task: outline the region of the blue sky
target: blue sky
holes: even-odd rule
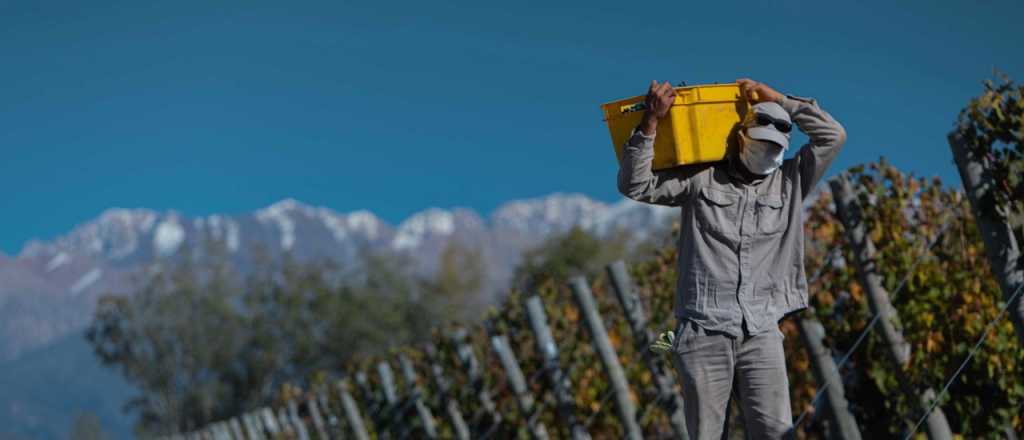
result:
[[[343,211],[368,208],[392,224],[425,207],[468,206],[486,214],[506,200],[577,191],[605,201],[617,200],[614,154],[598,107],[602,102],[642,93],[651,79],[705,83],[750,76],[787,93],[814,97],[847,128],[849,140],[832,171],[885,156],[901,169],[959,184],[944,137],[957,113],[996,68],[1024,81],[1024,59],[1019,30],[1024,1],[916,2],[686,2],[340,2],[116,1],[64,2],[35,0],[0,2],[0,189],[0,251],[13,255],[31,238],[51,239],[111,207],[170,208],[189,215],[248,212],[286,197]]]

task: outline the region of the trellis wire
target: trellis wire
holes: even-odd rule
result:
[[[597,416],[601,413],[605,406],[607,402],[614,394],[614,389],[610,388],[604,392],[602,397],[598,404],[597,409],[592,412],[587,418],[584,424],[585,427],[590,428],[590,427]]]
[[[904,438],[904,440],[909,439],[917,430],[930,413],[936,408],[942,397],[962,372],[966,366],[978,351],[995,324],[1001,321],[1009,305],[1014,302],[1024,287],[1024,283],[1021,283],[1007,302],[1003,304],[998,315],[991,321],[987,325],[983,333],[965,359],[943,387],[931,404],[928,409],[917,422],[910,432]]]
[[[936,235],[927,245],[922,251],[921,255],[917,257],[889,297],[892,298],[898,294],[906,284],[915,272],[917,267],[924,259],[928,255],[930,250],[934,247],[953,224],[953,220],[959,217],[955,216],[952,218],[948,219]],[[841,371],[842,367],[847,363],[850,358],[866,337],[873,329],[880,318],[882,314],[876,313],[868,324],[860,333],[854,343],[841,358],[840,362],[837,365],[837,370]],[[831,385],[831,382],[827,382],[817,389],[817,391],[810,404],[800,415],[794,424],[792,429],[795,431],[800,425],[823,394],[826,389]],[[831,253],[828,261],[824,263],[814,277],[815,282],[822,272],[826,264],[830,263],[832,254]],[[838,246],[836,246],[833,251],[837,250]]]

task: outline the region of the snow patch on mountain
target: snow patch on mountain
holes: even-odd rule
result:
[[[238,223],[230,219],[226,224],[227,233],[226,236],[226,244],[229,251],[233,252],[237,252],[239,248],[240,244],[240,232]]]
[[[646,204],[624,198],[606,208],[596,219],[593,231],[600,235],[608,234],[617,229],[628,229],[638,239],[649,238],[653,229],[648,226],[657,226],[668,225],[671,220],[679,216],[679,208]]]
[[[325,228],[327,228],[331,233],[336,242],[342,243],[348,238],[349,232],[344,217],[338,216],[326,209],[318,210],[318,216]]]
[[[287,214],[291,211],[300,209],[305,206],[293,199],[288,198],[260,210],[256,214],[256,218],[262,223],[275,223],[281,234],[280,241],[280,245],[283,250],[290,250],[295,242],[295,221]]]
[[[607,205],[589,198],[581,194],[568,194],[556,193],[547,197],[509,202],[501,206],[491,217],[492,224],[497,228],[508,229],[521,232],[527,232],[545,236],[555,233],[563,232],[576,225],[586,229],[591,229],[596,225],[599,215],[607,209]]]
[[[382,223],[375,215],[367,211],[357,211],[347,214],[340,214],[327,208],[320,207],[316,209],[316,216],[337,242],[341,243],[351,239],[362,240],[360,239],[375,240],[381,235]]]
[[[392,248],[399,250],[408,250],[418,247],[429,237],[447,237],[455,233],[455,217],[453,212],[437,208],[431,208],[414,215],[401,224],[392,243]]]
[[[67,253],[62,251],[52,258],[47,264],[45,268],[46,273],[49,273],[66,264],[72,259]]]
[[[215,214],[199,221],[197,229],[203,229],[213,240],[223,241],[229,251],[233,253],[238,251],[240,244],[240,233],[237,221],[225,216]]]
[[[98,268],[94,268],[80,277],[69,289],[73,297],[78,295],[87,288],[99,281],[102,276],[102,270]]]
[[[112,209],[105,212],[98,223],[98,229],[91,237],[91,247],[95,254],[103,255],[115,260],[127,257],[137,250],[141,236],[151,230],[157,218],[157,213],[147,210]]]
[[[384,224],[381,220],[369,211],[361,210],[352,212],[346,215],[342,215],[335,217],[329,221],[325,217],[324,222],[336,237],[343,236],[355,236],[364,238],[370,241],[380,239],[383,233]]]
[[[166,256],[174,254],[184,241],[185,237],[185,230],[179,223],[177,217],[171,216],[166,219],[159,224],[153,237],[153,245],[157,255]]]
[[[155,211],[144,209],[129,209],[113,208],[105,211],[96,219],[77,227],[65,236],[60,237],[51,242],[33,240],[25,246],[19,256],[28,258],[57,256],[61,251],[72,250],[72,254],[80,254],[105,257],[114,260],[126,258],[137,250],[140,241],[153,227],[159,215]]]
[[[238,222],[228,217],[215,214],[204,219],[199,223],[203,227],[209,236],[215,240],[223,241],[230,252],[237,252],[240,245],[240,232]]]
[[[359,210],[351,213],[347,216],[348,226],[353,229],[361,231],[366,234],[368,239],[375,240],[381,237],[382,231],[382,222],[375,215],[368,211],[364,210]]]

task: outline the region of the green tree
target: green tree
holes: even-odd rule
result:
[[[166,262],[143,278],[133,296],[102,296],[86,336],[103,363],[116,367],[143,391],[130,405],[139,415],[138,430],[146,434],[164,434],[187,431],[271,402],[290,384],[299,384],[323,372],[333,372],[369,356],[380,355],[397,346],[423,342],[445,308],[436,306],[430,296],[423,294],[425,281],[414,275],[404,257],[388,255],[365,255],[357,278],[328,262],[298,262],[288,257],[276,263],[264,261],[244,277],[221,254],[199,261]]]
[[[1024,260],[1021,256],[1021,244],[1024,240],[1024,156],[1024,87],[1016,87],[1005,77],[998,87],[986,80],[984,93],[971,101],[961,113],[956,128],[948,134],[949,144],[984,242],[992,272],[998,281],[1008,308],[1010,318],[1017,330],[1019,343],[1024,344],[1024,302],[1020,299],[1019,290],[1024,284]]]
[[[601,238],[575,225],[566,233],[553,236],[536,248],[528,251],[523,256],[522,261],[515,271],[515,285],[520,288],[527,288],[540,285],[549,280],[564,280],[573,275],[598,273],[607,264],[626,255],[629,234],[624,231],[619,231],[608,238]]]
[[[1018,242],[1024,242],[1024,150],[1024,85],[1016,85],[1003,74],[997,83],[990,80],[984,82],[984,90],[981,95],[972,99],[959,115],[956,130],[960,132],[972,157],[985,163],[994,183],[986,195],[986,209],[1001,217],[1008,219],[1014,229]]]
[[[98,302],[94,320],[87,332],[87,338],[93,345],[96,353],[105,364],[118,366],[124,375],[145,390],[145,394],[131,402],[131,407],[139,412],[141,429],[148,432],[171,432],[195,428],[200,424],[236,410],[236,406],[224,404],[234,401],[233,390],[221,379],[236,373],[236,362],[244,341],[242,316],[237,311],[238,292],[231,283],[229,269],[223,263],[197,267],[192,261],[187,260],[173,269],[156,271],[147,278],[138,292],[132,297],[104,295]]]
[[[480,248],[473,248],[453,239],[448,242],[440,254],[438,266],[433,278],[424,282],[424,289],[427,300],[436,307],[435,313],[441,321],[456,322],[464,322],[472,320],[482,312],[488,299],[484,291],[487,276],[485,260]]]

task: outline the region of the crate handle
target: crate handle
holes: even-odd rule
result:
[[[641,101],[636,103],[624,105],[620,107],[620,113],[625,114],[646,110],[647,107],[645,101]]]
[[[620,113],[625,114],[646,110],[646,106],[645,102],[641,101],[633,104],[624,105],[620,107]],[[675,87],[687,87],[686,81],[680,81]]]

